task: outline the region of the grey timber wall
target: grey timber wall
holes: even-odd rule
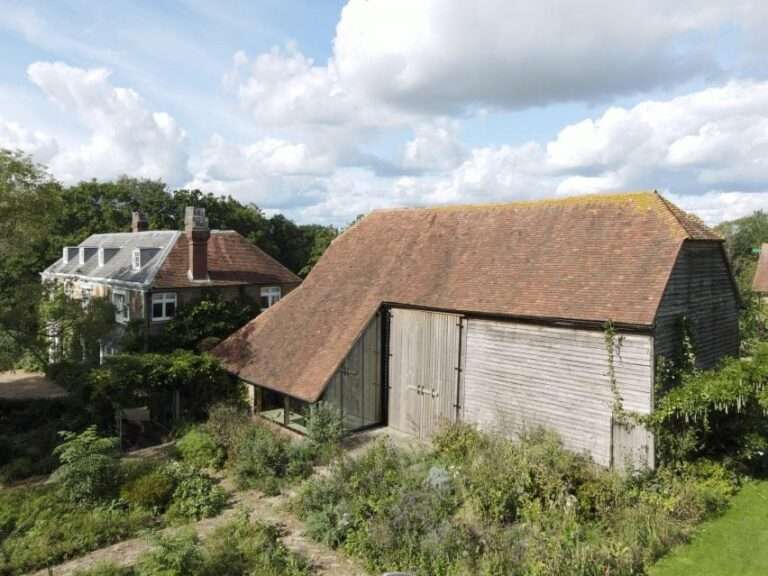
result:
[[[599,464],[610,466],[612,461],[613,396],[610,389],[608,356],[603,332],[579,329],[477,319],[467,319],[466,365],[463,377],[463,420],[513,436],[526,429],[542,426],[553,430],[560,435],[566,447],[577,452],[590,454]],[[614,366],[617,381],[625,410],[646,414],[652,409],[653,359],[652,337],[648,335],[618,334]]]
[[[697,367],[705,369],[715,366],[723,356],[738,356],[739,346],[739,330],[738,326],[739,304],[722,248],[719,242],[685,241],[670,277],[657,313],[655,335],[655,353],[674,359],[682,342],[681,319],[685,317],[692,333],[697,359]]]

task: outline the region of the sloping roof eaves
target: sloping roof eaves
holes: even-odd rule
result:
[[[214,350],[228,369],[242,378],[307,401],[316,400],[362,329],[383,302],[402,302],[415,307],[472,311],[477,314],[553,319],[652,327],[663,292],[683,241],[692,237],[711,240],[720,238],[704,228],[688,228],[657,194],[656,193],[585,197],[540,203],[424,209],[400,209],[374,212],[336,239],[304,283],[286,299],[241,329]]]

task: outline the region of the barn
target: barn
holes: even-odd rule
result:
[[[464,421],[512,435],[540,425],[557,431],[569,449],[591,455],[596,462],[608,466],[630,458],[654,466],[653,438],[639,426],[626,425],[616,417],[618,394],[621,410],[647,415],[653,408],[656,357],[675,357],[685,328],[694,344],[699,368],[713,367],[723,355],[737,355],[739,296],[720,237],[697,219],[678,208],[654,191],[505,204],[376,210],[339,236],[300,287],[224,341],[214,351],[226,368],[248,385],[255,413],[301,433],[310,407],[319,401],[329,402],[340,410],[346,428],[351,431],[385,425],[426,440],[442,422]]]

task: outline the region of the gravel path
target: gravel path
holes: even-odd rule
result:
[[[217,528],[235,517],[239,509],[244,508],[250,513],[252,518],[268,524],[279,526],[283,532],[281,539],[287,548],[311,560],[316,576],[363,576],[367,573],[350,559],[324,546],[313,541],[305,535],[302,523],[286,509],[290,495],[282,495],[274,497],[266,497],[257,491],[234,492],[231,504],[223,513],[216,517],[205,519],[193,525],[200,537],[204,539]],[[145,538],[139,537],[124,541],[61,564],[50,569],[38,570],[32,576],[69,576],[80,570],[87,569],[104,562],[112,562],[121,566],[129,566],[135,564],[140,556],[152,546]],[[178,527],[165,528],[162,533],[168,534],[181,529]]]

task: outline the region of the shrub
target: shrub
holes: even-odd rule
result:
[[[227,495],[216,483],[212,478],[200,470],[181,463],[174,462],[168,466],[167,471],[174,479],[176,486],[173,493],[170,506],[166,514],[171,520],[178,521],[198,520],[218,514],[223,508],[227,499]]]
[[[321,402],[311,408],[307,423],[307,441],[316,452],[316,459],[320,462],[327,462],[337,452],[344,435],[343,421],[339,412],[333,405]]]
[[[120,496],[131,505],[143,508],[158,513],[162,513],[170,503],[176,487],[175,478],[165,468],[157,468],[125,484],[121,489]]]
[[[122,567],[112,562],[101,562],[90,568],[74,572],[74,576],[130,576],[133,572],[132,568]]]
[[[234,458],[235,450],[240,440],[249,428],[253,426],[244,405],[229,402],[214,404],[209,413],[208,419],[204,425],[204,430],[213,437],[218,445],[224,448],[228,458]]]
[[[94,425],[79,434],[64,432],[60,433],[64,441],[54,451],[61,461],[61,465],[52,476],[52,480],[58,482],[65,497],[76,503],[92,503],[108,499],[114,496],[119,481],[118,472],[118,442],[116,438],[99,436]]]
[[[204,564],[204,557],[194,530],[182,530],[174,534],[160,536],[150,550],[141,557],[136,569],[137,576],[192,576],[201,574]]]
[[[0,574],[21,574],[39,569],[111,544],[132,536],[154,523],[150,512],[138,509],[127,510],[123,507],[112,505],[87,508],[63,499],[55,486],[45,485],[32,487],[20,487],[0,492]]]
[[[193,466],[200,468],[208,468],[219,469],[223,464],[225,456],[224,450],[209,433],[199,427],[193,427],[186,432],[176,444],[176,447],[184,461]]]
[[[433,444],[438,455],[448,463],[455,466],[462,466],[467,463],[479,452],[487,446],[488,437],[480,432],[472,425],[465,423],[460,423],[442,427],[433,438]]]
[[[289,481],[310,476],[314,459],[314,450],[305,443],[292,443],[286,438],[261,427],[253,426],[241,437],[236,449],[234,468],[238,484],[242,488],[256,488],[270,495],[278,494],[283,481]]]
[[[235,520],[217,529],[206,542],[206,559],[203,573],[207,576],[235,576],[251,574],[262,576],[304,576],[310,574],[309,564],[306,560],[290,552],[279,540],[280,532],[275,527],[255,522],[251,522],[245,512],[241,512]]]

